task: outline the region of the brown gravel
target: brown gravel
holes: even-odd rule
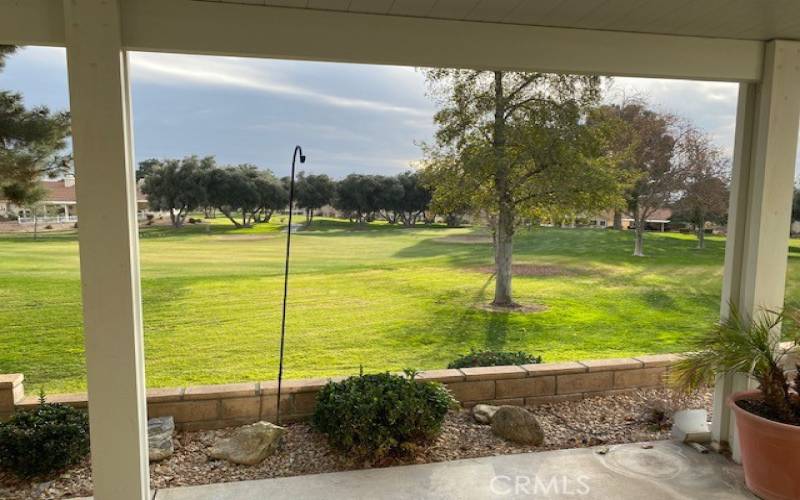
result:
[[[538,447],[513,444],[493,435],[490,426],[475,423],[468,410],[453,412],[446,419],[442,433],[435,441],[412,456],[394,463],[426,463],[468,458],[547,450],[665,439],[669,438],[669,420],[661,418],[663,413],[670,414],[672,410],[683,408],[706,408],[710,413],[712,393],[705,391],[689,397],[677,396],[665,390],[653,389],[543,405],[532,408],[545,432],[545,444]],[[290,424],[278,452],[257,466],[244,466],[208,459],[206,453],[216,437],[227,435],[231,429],[176,433],[174,455],[163,462],[151,464],[151,487],[158,488],[320,473],[372,467],[373,464],[357,463],[330,448],[324,437],[312,431],[308,424]],[[91,495],[90,465],[88,461],[48,481],[20,481],[0,470],[0,499],[59,498]]]

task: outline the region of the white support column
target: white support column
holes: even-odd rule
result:
[[[800,41],[772,41],[766,45],[762,83],[740,84],[736,129],[734,157],[722,297],[721,318],[726,318],[730,312],[729,304],[734,304],[744,316],[751,317],[766,308],[779,309],[783,307],[787,265],[790,221],[800,110]],[[744,376],[720,377],[715,388],[712,433],[715,442],[730,444],[734,457],[738,460],[738,446],[732,414],[725,404],[730,393],[748,388],[748,380]]]
[[[145,500],[149,496],[146,411],[135,189],[131,157],[131,125],[127,57],[122,47],[119,0],[64,0],[64,10],[77,198],[81,213],[79,239],[94,489],[94,498],[102,500]]]

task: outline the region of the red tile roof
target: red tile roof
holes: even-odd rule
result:
[[[47,191],[47,195],[44,197],[44,201],[61,202],[75,202],[76,198],[75,193],[75,184],[69,185],[63,180],[59,180],[57,181],[41,181],[41,186]]]
[[[75,187],[74,182],[69,183],[62,179],[54,181],[44,180],[40,182],[42,187],[48,192],[43,201],[48,202],[75,202],[76,200]],[[140,191],[137,186],[137,201],[147,201],[147,196]]]

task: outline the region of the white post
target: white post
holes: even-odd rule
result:
[[[79,239],[90,423],[94,499],[145,500],[149,495],[146,411],[135,189],[131,157],[131,125],[127,57],[122,47],[119,0],[64,0],[64,9],[77,197],[81,212]]]
[[[723,320],[730,314],[730,304],[734,304],[743,315],[751,317],[766,308],[779,310],[783,307],[788,254],[789,235],[800,108],[800,41],[770,41],[766,46],[762,83],[740,85],[736,130],[721,310]],[[727,397],[733,392],[747,388],[749,384],[745,376],[719,377],[715,390],[712,432],[714,442],[730,445],[734,456],[738,461],[738,447],[733,416],[726,404]]]

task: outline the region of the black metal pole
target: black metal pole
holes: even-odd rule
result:
[[[286,316],[288,289],[289,266],[291,242],[294,193],[295,177],[295,169],[296,161],[299,155],[300,163],[304,163],[306,158],[302,151],[302,148],[298,145],[294,150],[292,160],[289,188],[289,214],[287,232],[285,259],[284,285],[283,296],[280,345],[278,382],[276,410],[276,422],[280,426],[280,413],[282,386],[284,356]]]

